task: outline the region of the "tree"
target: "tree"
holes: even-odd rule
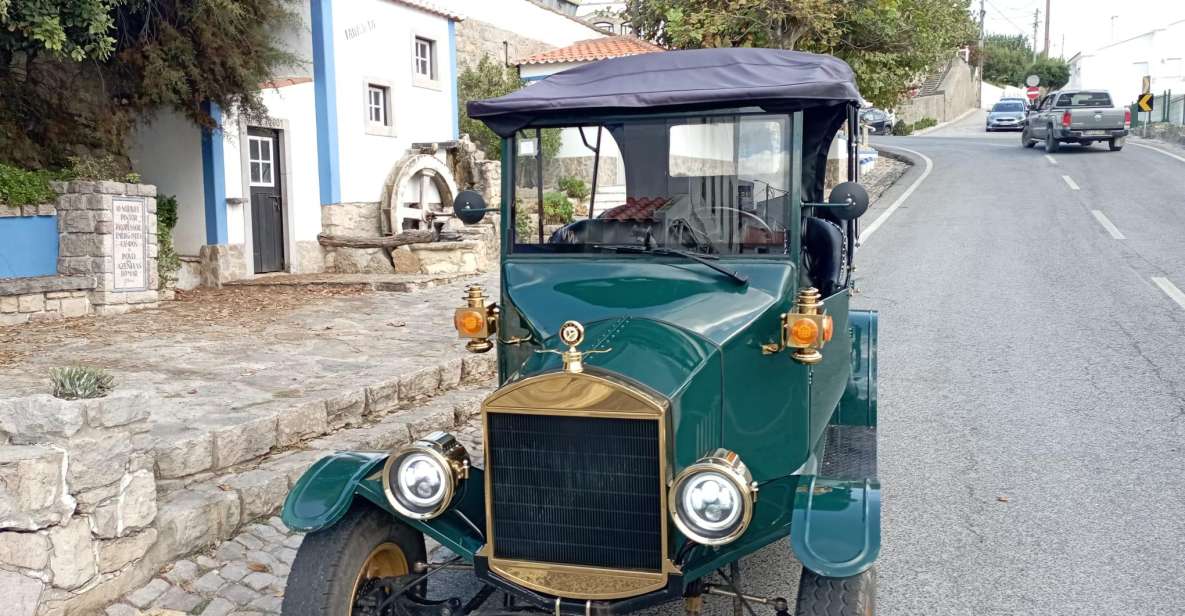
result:
[[[465,66],[457,77],[457,87],[459,110],[459,130],[468,135],[490,160],[500,160],[502,139],[481,121],[469,117],[467,111],[468,102],[503,96],[523,87],[522,81],[513,69],[504,66],[489,55],[483,55],[476,66]],[[561,134],[559,129],[542,130],[543,154],[548,157],[554,156],[561,144]]]
[[[1026,75],[1033,74],[1040,78],[1040,85],[1048,91],[1062,88],[1069,81],[1070,71],[1068,64],[1063,59],[1041,56],[1024,70]]]
[[[162,109],[174,109],[200,125],[211,126],[212,120],[201,107],[206,100],[250,116],[265,113],[260,96],[260,84],[271,79],[276,71],[297,63],[280,42],[280,35],[294,23],[296,0],[0,0],[0,142],[5,143],[0,160],[31,168],[63,167],[71,155],[111,153],[124,160],[128,134],[138,121]]]
[[[626,15],[637,33],[672,48],[729,47],[770,47],[829,53],[847,61],[855,69],[862,96],[875,104],[889,108],[899,101],[920,77],[931,71],[975,38],[976,26],[969,13],[969,0],[804,0],[627,0]]]
[[[1015,36],[992,34],[986,36],[982,52],[977,49],[972,57],[976,60],[980,52],[984,54],[984,80],[992,84],[1020,86],[1024,84],[1025,77],[1029,74],[1026,70],[1032,59],[1032,51],[1027,37],[1020,35]]]

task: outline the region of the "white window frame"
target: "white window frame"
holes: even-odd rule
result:
[[[276,156],[275,137],[248,135],[248,173],[249,187],[276,187],[275,166]],[[257,150],[259,156],[252,156],[250,147],[255,144],[259,144]],[[264,181],[263,176],[265,164],[271,181]],[[257,181],[254,171],[257,164],[259,168],[259,178]],[[267,157],[263,158],[264,146],[266,144]]]
[[[392,98],[394,89],[389,81],[373,78],[368,78],[364,81],[362,114],[365,133],[369,135],[396,137],[393,102]],[[372,113],[375,108],[372,101],[372,93],[375,89],[383,92],[382,122],[372,120]]]
[[[437,40],[433,37],[413,32],[411,53],[413,85],[437,90],[441,89],[438,46]],[[421,43],[426,43],[428,54],[427,62],[428,76],[420,72],[422,62],[420,54]]]

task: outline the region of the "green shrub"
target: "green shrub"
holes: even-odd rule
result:
[[[568,197],[578,200],[584,200],[589,194],[589,189],[588,185],[583,179],[576,177],[565,177],[560,179],[558,183],[559,187]]]
[[[560,192],[551,191],[544,194],[543,210],[544,224],[566,224],[572,222],[574,215],[574,210],[573,205],[566,195]]]
[[[106,180],[112,180],[125,177],[127,173],[124,165],[120,164],[113,155],[108,154],[100,156],[68,156],[69,165],[65,171],[69,176],[76,179],[93,181]]]
[[[54,368],[50,370],[50,376],[53,387],[53,395],[58,398],[68,400],[85,399],[103,397],[113,389],[114,377],[102,369],[77,365],[75,366]]]
[[[898,122],[892,126],[891,134],[895,136],[909,136],[913,131],[911,124],[904,122]]]
[[[935,118],[926,117],[913,124],[912,129],[915,131],[921,130],[935,126],[939,123]]]
[[[172,231],[177,222],[177,201],[175,196],[168,195],[157,197],[157,215],[158,275],[161,287],[176,280],[175,274],[180,267],[180,260],[173,243]]]
[[[55,200],[57,195],[50,186],[49,181],[54,178],[49,172],[41,171],[28,171],[6,165],[0,163],[0,204],[16,207],[24,205],[37,205]]]

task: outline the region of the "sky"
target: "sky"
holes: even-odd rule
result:
[[[1079,52],[1088,52],[1113,42],[1122,40],[1185,18],[1185,0],[1140,0],[1136,2],[1125,2],[1121,0],[1050,0],[1052,16],[1050,34],[1050,55],[1068,58]],[[1031,39],[1035,9],[1041,10],[1036,47],[1043,48],[1046,0],[984,0],[986,13],[986,32],[996,34],[1023,34]],[[974,10],[978,11],[980,0],[972,0]]]

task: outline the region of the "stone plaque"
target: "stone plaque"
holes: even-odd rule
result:
[[[139,291],[147,289],[149,278],[147,270],[146,207],[144,198],[115,197],[112,201],[113,235],[114,291]]]

